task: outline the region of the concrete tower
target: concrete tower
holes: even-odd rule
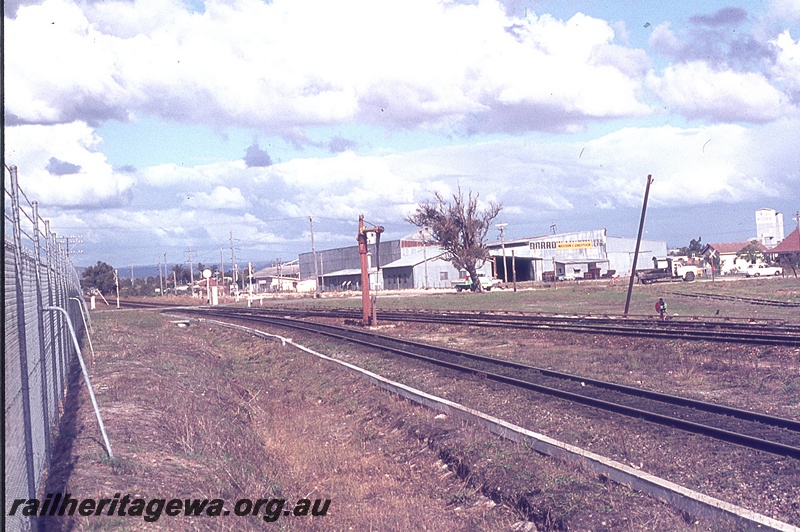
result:
[[[770,248],[774,247],[784,239],[784,231],[783,214],[772,209],[763,208],[755,211],[757,238],[765,247]]]

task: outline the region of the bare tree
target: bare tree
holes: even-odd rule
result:
[[[429,228],[431,235],[448,254],[448,259],[456,269],[467,271],[473,284],[473,290],[483,291],[477,275],[477,269],[489,256],[485,241],[491,222],[502,211],[502,205],[490,202],[484,210],[478,210],[479,194],[469,190],[466,199],[460,187],[450,201],[437,192],[434,200],[420,204],[415,213],[407,217],[406,221],[421,228],[425,227]]]

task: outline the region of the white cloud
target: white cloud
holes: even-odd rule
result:
[[[41,5],[20,7],[16,20],[5,19],[4,41],[11,44],[4,48],[5,60],[5,101],[7,117],[13,123],[19,121],[29,123],[60,123],[78,120],[91,121],[109,117],[127,118],[124,108],[130,97],[123,81],[114,74],[119,71],[115,64],[114,42],[92,27],[78,6],[58,0],[47,0]]]
[[[128,203],[134,182],[132,176],[114,171],[104,155],[98,151],[100,140],[89,126],[81,122],[49,126],[26,125],[5,128],[5,152],[6,164],[18,166],[21,185],[30,195],[44,204],[67,206],[93,207],[123,205]],[[54,175],[48,171],[52,158],[77,168],[77,172],[64,175]]]
[[[778,50],[778,54],[776,63],[773,69],[773,74],[776,78],[777,82],[782,84],[790,91],[797,95],[798,100],[800,100],[800,38],[796,41],[792,38],[788,30],[783,32],[775,39],[772,42]]]
[[[188,196],[183,202],[183,206],[196,209],[219,210],[225,209],[230,210],[244,209],[250,205],[242,194],[240,188],[229,188],[222,186],[216,186],[210,193],[202,192],[196,192]]]
[[[790,112],[792,108],[786,95],[771,85],[761,73],[741,73],[728,69],[715,71],[703,62],[696,61],[688,63],[670,66],[665,69],[662,77],[652,76],[649,81],[651,88],[666,105],[667,110],[677,112],[691,118],[706,118],[714,121],[733,122],[737,121],[758,122],[767,122],[778,118]]]
[[[560,129],[577,123],[580,116],[613,117],[645,114],[649,108],[640,102],[642,53],[613,44],[614,32],[609,23],[580,14],[564,22],[549,16],[509,17],[498,1],[484,0],[473,6],[420,0],[381,2],[354,0],[333,3],[323,0],[207,2],[205,13],[190,13],[176,1],[92,2],[80,6],[63,0],[46,0],[40,5],[21,7],[15,19],[6,19],[7,42],[6,79],[8,117],[24,122],[49,123],[84,119],[95,122],[112,117],[124,120],[138,112],[188,121],[201,121],[217,125],[269,126],[283,132],[297,125],[328,124],[357,119],[393,127],[448,126],[469,120],[469,127],[478,130]],[[525,120],[506,124],[510,109],[520,106],[530,114]],[[540,107],[549,113],[529,112]]]
[[[591,187],[600,197],[613,199],[615,203],[633,206],[640,204],[645,175],[652,174],[655,180],[650,200],[659,205],[672,206],[736,202],[796,194],[796,187],[800,186],[800,155],[791,147],[800,140],[798,119],[787,119],[753,129],[729,124],[685,129],[667,126],[656,128],[627,128],[589,142],[581,158],[585,173],[591,175]]]
[[[412,202],[422,176],[414,176],[410,178],[394,169],[392,163],[395,156],[358,156],[349,151],[335,157],[299,159],[271,166],[258,180],[266,178],[274,188],[276,180],[281,182],[280,188],[284,193],[279,202],[279,211],[288,216],[314,215],[333,217],[356,217],[365,211],[372,212],[377,210],[388,211],[396,210],[397,206]]]
[[[435,190],[449,196],[459,186],[479,192],[482,200],[493,199],[504,204],[507,221],[531,227],[568,216],[579,218],[591,210],[601,210],[611,220],[617,207],[639,208],[646,174],[655,176],[650,202],[653,206],[678,207],[795,196],[800,184],[800,155],[795,148],[800,144],[800,120],[788,117],[765,125],[747,127],[727,124],[690,128],[665,127],[628,128],[587,141],[558,142],[522,137],[433,148],[398,154],[363,156],[348,152],[333,157],[297,159],[263,168],[246,168],[240,160],[180,169],[179,179],[155,179],[156,174],[170,175],[163,166],[139,171],[136,201],[122,209],[116,191],[101,195],[105,181],[62,176],[57,181],[42,170],[27,171],[35,161],[44,166],[51,154],[86,169],[101,154],[76,149],[71,139],[69,149],[29,150],[19,172],[26,191],[51,214],[54,204],[71,205],[67,212],[53,216],[60,226],[77,227],[85,242],[100,246],[124,235],[127,252],[140,254],[160,249],[205,249],[227,243],[231,232],[251,250],[258,249],[271,255],[294,245],[307,250],[307,217],[313,214],[322,233],[329,220],[356,220],[361,213],[373,222],[392,225],[397,234],[410,229],[401,221],[419,202],[431,199]],[[82,124],[56,127],[24,126],[10,129],[18,135],[12,144],[60,145],[50,137],[41,137],[36,130],[53,131],[61,128],[78,130],[90,146],[99,140]],[[327,239],[330,245],[345,245],[353,239],[346,235]],[[293,218],[280,229],[270,220]],[[93,193],[103,201],[79,203]],[[23,139],[17,133],[24,130],[30,133]],[[119,177],[106,167],[110,178]]]
[[[230,175],[241,170],[246,170],[244,160],[235,160],[188,167],[173,163],[158,165],[143,169],[141,173],[142,183],[159,188],[174,185],[200,183],[208,185],[224,184]],[[245,171],[245,175],[252,173]]]

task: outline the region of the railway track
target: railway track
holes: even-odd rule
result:
[[[173,303],[158,301],[141,301],[124,299],[120,299],[120,308],[127,309],[156,309],[173,308],[177,306]],[[111,300],[109,308],[115,308],[116,304],[115,300]]]
[[[718,294],[702,293],[686,293],[674,291],[666,292],[666,293],[678,296],[701,299],[709,299],[725,301],[742,302],[754,305],[779,307],[800,308],[800,302],[784,301],[742,297]]]
[[[567,332],[683,340],[740,343],[744,344],[800,347],[800,325],[793,325],[774,320],[739,320],[704,318],[689,318],[670,320],[662,322],[647,317],[553,315],[488,312],[450,312],[382,310],[377,312],[378,321],[393,321],[435,323],[442,325],[460,325],[517,329],[542,330],[555,330]],[[248,309],[265,315],[346,319],[360,319],[361,313],[356,309],[266,309]]]
[[[243,309],[199,309],[181,308],[182,313],[240,320],[290,328],[375,348],[527,390],[546,394],[570,401],[698,434],[773,454],[800,459],[800,422],[720,405],[545,369],[467,352],[382,335],[374,332],[299,320],[295,318],[280,317]]]

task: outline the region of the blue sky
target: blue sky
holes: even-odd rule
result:
[[[792,217],[800,207],[800,4],[795,0],[728,2],[543,1],[309,0],[183,2],[176,0],[65,1],[5,2],[5,159],[19,168],[20,182],[58,234],[83,237],[78,265],[102,260],[119,267],[153,264],[166,252],[168,262],[184,262],[191,248],[196,261],[219,262],[220,248],[228,262],[232,233],[238,260],[289,260],[310,249],[309,216],[313,216],[317,248],[353,245],[358,214],[387,228],[387,238],[398,238],[415,230],[402,219],[436,192],[451,194],[459,186],[505,206],[498,221],[508,222],[507,239],[549,234],[552,223],[561,231],[607,228],[614,236],[635,236],[647,173],[655,176],[646,225],[647,236],[678,247],[699,236],[706,242],[739,241],[755,236],[755,209],[768,206],[784,213],[787,235],[795,226]]]

